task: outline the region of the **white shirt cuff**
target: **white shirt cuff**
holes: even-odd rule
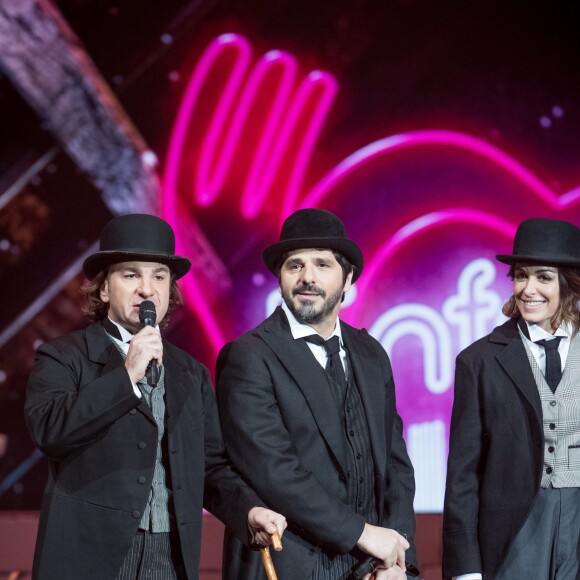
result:
[[[467,573],[469,574],[464,574],[459,576],[453,577],[453,580],[482,580],[482,574],[478,573]]]
[[[142,398],[142,394],[139,388],[136,384],[132,382],[133,389],[136,396],[141,399]]]

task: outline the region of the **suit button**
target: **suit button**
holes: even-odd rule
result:
[[[136,414],[136,409],[131,409],[129,412],[129,414],[134,415]]]
[[[137,481],[138,481],[139,484],[144,484],[146,481],[146,477],[144,476],[139,476]]]
[[[138,447],[139,449],[143,449],[146,448],[146,443],[143,441],[142,441],[138,443]]]
[[[132,517],[135,519],[137,519],[141,517],[141,513],[138,511],[133,511],[132,513]]]
[[[546,473],[549,474],[551,474],[553,470],[552,469],[551,467],[547,467],[546,469]]]

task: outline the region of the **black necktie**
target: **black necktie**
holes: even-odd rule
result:
[[[546,356],[546,366],[545,379],[554,394],[561,379],[562,373],[560,356],[558,350],[559,343],[562,337],[556,337],[549,340],[544,339],[536,341],[536,344],[544,347]]]
[[[340,343],[338,335],[332,336],[329,340],[325,340],[319,335],[316,334],[304,337],[305,341],[325,347],[327,358],[326,370],[336,382],[339,386],[342,394],[346,393],[346,377],[340,354]]]

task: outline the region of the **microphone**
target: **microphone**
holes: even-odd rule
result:
[[[372,556],[368,556],[364,561],[358,563],[353,569],[351,578],[354,580],[360,580],[367,574],[373,574],[381,563],[382,561]],[[406,575],[408,579],[417,580],[423,580],[423,578],[413,575],[420,573],[413,565],[409,565]],[[409,573],[412,574],[410,577]]]
[[[156,311],[155,304],[150,300],[145,300],[140,304],[139,313],[139,321],[145,326],[150,326],[155,327],[156,323]],[[158,384],[159,378],[159,371],[156,360],[152,358],[147,368],[147,375],[148,375],[150,384],[154,387]]]
[[[369,556],[365,560],[361,562],[354,568],[351,576],[353,580],[357,580],[362,579],[365,575],[374,573],[380,564],[382,562],[376,558]]]

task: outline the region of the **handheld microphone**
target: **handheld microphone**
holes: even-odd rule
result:
[[[357,580],[362,579],[365,575],[374,573],[380,564],[382,562],[376,558],[369,556],[365,560],[361,562],[354,568],[351,576],[353,580]]]
[[[140,304],[139,315],[139,321],[145,326],[150,326],[155,327],[156,323],[156,311],[155,304],[150,300],[145,300]],[[155,387],[159,380],[159,371],[156,360],[152,358],[147,368],[147,375],[148,375],[150,384]]]
[[[382,561],[369,555],[364,561],[358,563],[353,570],[351,578],[354,580],[360,580],[367,574],[373,574],[378,568]],[[407,571],[406,578],[414,580],[423,580],[423,578],[413,575],[420,572],[412,565],[410,565],[410,569],[411,577],[409,574],[409,568]]]

